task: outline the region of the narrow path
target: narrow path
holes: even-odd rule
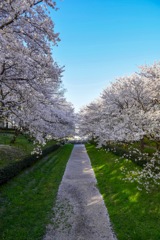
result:
[[[47,231],[44,240],[116,240],[111,228],[108,214],[101,195],[98,190],[96,186],[96,181],[94,173],[87,153],[84,145],[75,145],[67,165],[59,190],[57,199],[56,206],[53,210],[53,217],[49,226],[47,226]]]

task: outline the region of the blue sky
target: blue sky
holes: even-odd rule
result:
[[[67,90],[65,95],[68,101],[72,102],[76,111],[85,105],[96,99],[105,88],[119,76],[129,75],[138,70],[138,65],[151,64],[160,59],[160,1],[156,0],[62,0],[64,1],[57,0],[57,5],[60,9],[56,12],[52,12],[52,18],[55,24],[55,30],[60,33],[61,42],[57,46],[53,48],[53,56],[55,61],[61,66],[65,65],[65,71],[62,78],[64,86]]]

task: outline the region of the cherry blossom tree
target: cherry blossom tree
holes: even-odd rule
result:
[[[160,176],[159,172],[160,168],[157,164],[159,159],[159,152],[157,151],[150,160],[148,156],[143,154],[144,142],[144,137],[153,140],[157,143],[157,150],[159,150],[160,142],[160,63],[156,63],[151,66],[144,66],[140,67],[140,71],[130,76],[123,77],[116,79],[117,80],[104,90],[100,97],[97,101],[91,103],[80,111],[80,119],[79,124],[80,132],[84,134],[84,133],[91,137],[95,137],[99,146],[105,145],[108,143],[132,143],[138,140],[141,144],[142,153],[136,149],[134,151],[139,154],[138,160],[146,159],[148,161],[145,167],[136,174],[135,172],[132,176],[136,176],[137,181],[142,184],[141,180],[146,178],[145,185],[146,189],[148,189],[148,183],[153,182],[159,184]],[[133,180],[133,178],[129,178]]]
[[[160,112],[159,99],[159,77],[155,78],[153,82],[153,77],[147,76],[150,67],[145,67],[140,73],[131,75],[131,76],[119,78],[109,87],[104,90],[101,96],[96,104],[92,103],[84,109],[81,110],[81,115],[83,120],[81,120],[82,126],[86,128],[88,122],[88,130],[91,130],[91,120],[94,125],[94,131],[100,139],[102,136],[101,142],[114,141],[124,141],[128,142],[141,140],[145,137],[147,137],[158,141],[160,136],[159,135]],[[157,64],[152,67],[152,75],[154,75],[154,71],[157,71]],[[92,111],[89,111],[91,107]],[[99,119],[97,121],[93,119]]]
[[[0,86],[0,118],[7,121],[11,122],[16,128],[29,133],[33,137],[40,143],[44,143],[46,138],[50,135],[55,138],[69,136],[73,133],[74,127],[74,120],[73,107],[64,99],[64,90],[62,86],[61,76],[64,68],[59,67],[56,62],[54,62],[51,52],[51,48],[57,44],[59,40],[59,34],[54,32],[54,24],[49,15],[49,9],[56,10],[56,3],[51,0],[8,0],[6,1],[0,1]]]
[[[99,124],[100,126],[99,122],[101,118],[101,109],[99,101],[99,99],[98,99],[94,102],[93,102],[80,110],[79,116],[79,123],[80,127],[79,134],[81,137],[86,136],[92,138],[96,137],[98,136],[97,131],[98,133]]]

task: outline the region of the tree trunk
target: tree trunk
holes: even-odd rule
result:
[[[19,135],[19,131],[17,130],[16,130],[14,135],[10,142],[12,144],[14,144],[15,143],[18,136]]]
[[[144,150],[144,145],[145,147],[144,142],[144,138],[140,139],[140,149],[142,153]]]

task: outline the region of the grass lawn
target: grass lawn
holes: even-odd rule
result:
[[[32,167],[26,170],[16,177],[7,183],[0,187],[0,240],[38,240],[42,239],[45,232],[45,227],[48,223],[50,218],[51,210],[55,202],[58,189],[60,183],[68,160],[72,150],[73,146],[70,144],[60,147],[60,148],[39,161]]]
[[[22,159],[28,155],[30,155],[30,154],[33,149],[33,143],[28,141],[28,139],[22,135],[19,135],[17,138],[15,143],[13,144],[10,143],[12,138],[14,137],[13,133],[0,133],[0,168],[2,168],[16,161],[18,161]]]
[[[114,230],[117,236],[118,240],[160,240],[160,188],[154,190],[150,193],[146,193],[145,191],[138,191],[136,187],[136,183],[124,182],[122,179],[124,176],[120,170],[127,165],[130,169],[134,169],[136,167],[134,163],[130,161],[126,163],[125,159],[119,161],[119,163],[115,163],[115,160],[119,158],[112,153],[106,151],[102,149],[98,150],[92,145],[86,145],[89,156],[91,160],[92,166],[95,172],[98,183],[99,190],[103,196],[105,203],[107,207]]]
[[[12,143],[11,145],[11,141],[14,135],[13,133],[0,133],[0,168],[2,168],[16,161],[20,161],[21,160],[25,157],[31,154],[32,151],[34,147],[33,143],[27,139],[24,135],[20,134],[17,138],[14,144]],[[46,144],[44,148],[55,144],[55,142],[53,139]]]
[[[11,139],[12,141],[14,135],[11,131],[11,133],[7,133],[3,132],[2,134],[0,131],[0,144],[3,144],[13,146],[23,150],[27,152],[30,152],[33,148],[33,143],[27,139],[28,138],[21,134],[18,135],[14,144],[12,142],[11,144]]]

